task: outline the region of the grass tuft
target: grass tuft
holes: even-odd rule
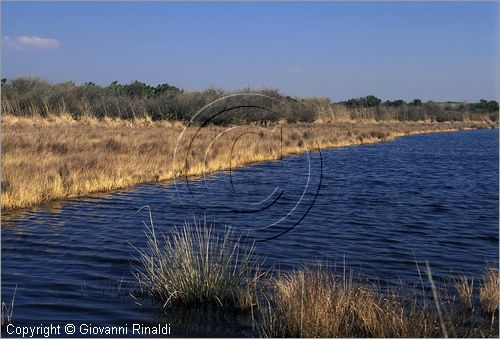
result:
[[[469,279],[465,275],[461,275],[459,278],[454,281],[455,288],[458,296],[463,303],[464,307],[469,310],[473,309],[474,303],[474,282],[473,278]]]
[[[498,269],[492,268],[488,268],[486,272],[485,276],[481,285],[479,294],[480,304],[483,310],[491,314],[498,313],[499,307],[499,274]]]
[[[254,306],[259,285],[259,279],[262,275],[259,270],[259,266],[253,257],[253,246],[244,246],[234,240],[230,230],[221,235],[217,234],[213,226],[194,222],[193,226],[187,223],[181,228],[175,228],[167,235],[161,235],[163,241],[159,240],[152,223],[146,234],[147,240],[147,250],[140,252],[140,263],[136,275],[141,286],[166,307],[177,306],[213,306],[234,309],[249,309]]]

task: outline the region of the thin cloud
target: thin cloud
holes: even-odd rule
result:
[[[304,73],[302,72],[304,71],[302,67],[297,66],[292,68],[289,71],[289,73],[296,74]]]
[[[35,36],[26,36],[22,35],[24,36],[19,36],[13,39],[7,36],[2,39],[4,45],[11,48],[16,49],[54,49],[60,47],[58,40],[51,38],[46,38]]]

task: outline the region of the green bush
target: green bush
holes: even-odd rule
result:
[[[351,99],[338,103],[333,103],[327,98],[300,98],[281,95],[278,90],[265,88],[261,89],[245,88],[234,93],[212,88],[202,91],[185,91],[167,83],[152,86],[139,81],[124,84],[114,81],[109,86],[103,86],[90,82],[78,85],[72,82],[53,84],[38,78],[18,78],[12,80],[2,79],[2,113],[18,116],[41,116],[69,114],[76,119],[86,116],[92,116],[100,119],[107,117],[113,118],[132,119],[148,116],[154,120],[172,120],[187,123],[206,105],[231,94],[253,93],[258,95],[250,97],[245,95],[233,96],[210,107],[193,123],[222,125],[254,123],[264,125],[281,120],[292,122],[313,122],[322,114],[331,112],[341,106],[348,110],[348,114],[352,119],[401,120],[419,121],[429,119],[436,121],[459,121],[465,119],[498,121],[498,103],[493,100],[488,101],[483,99],[475,103],[446,102],[438,103],[431,101],[424,103],[418,98],[409,103],[401,99],[383,102],[374,95]],[[218,113],[228,108],[235,108],[226,112]],[[215,116],[207,120],[211,113]]]

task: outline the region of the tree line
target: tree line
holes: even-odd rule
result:
[[[333,103],[327,97],[302,98],[285,96],[275,89],[243,89],[234,93],[212,88],[202,91],[186,91],[167,83],[152,86],[139,81],[124,84],[114,81],[106,87],[90,82],[79,85],[69,82],[53,84],[36,78],[17,78],[11,80],[1,79],[2,113],[18,116],[43,116],[69,114],[76,119],[83,117],[134,119],[146,116],[154,120],[190,121],[193,115],[206,105],[229,94],[250,92],[263,95],[247,99],[240,97],[231,99],[231,104],[242,107],[218,116],[209,121],[214,124],[249,123],[265,124],[282,119],[291,122],[311,122],[322,118],[363,120],[361,119],[415,121],[424,120],[439,121],[482,120],[498,121],[498,103],[494,100],[469,103],[465,102],[423,102],[419,99],[408,102],[401,99],[384,101],[372,95]]]

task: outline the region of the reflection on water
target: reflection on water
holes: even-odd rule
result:
[[[142,220],[148,219],[147,210],[138,211],[144,204],[151,207],[156,227],[164,231],[194,218],[242,231],[253,240],[263,240],[282,233],[281,237],[257,244],[256,253],[277,270],[286,271],[310,262],[325,261],[342,271],[345,265],[360,274],[390,284],[402,281],[412,284],[419,280],[415,264],[429,259],[437,283],[455,271],[478,275],[485,266],[498,260],[498,130],[483,130],[413,136],[386,143],[329,150],[307,156],[292,156],[278,162],[270,162],[208,176],[206,181],[199,179],[173,184],[148,184],[125,190],[55,203],[2,216],[2,300],[9,300],[17,284],[15,320],[18,325],[52,321],[91,322],[95,325],[118,325],[128,322],[151,324],[171,322],[173,335],[215,333],[231,335],[252,334],[247,315],[231,315],[238,319],[211,319],[204,323],[194,310],[187,314],[176,312],[165,313],[137,291],[132,274],[136,253],[132,246],[145,247]],[[221,329],[225,323],[237,324],[225,332]]]

